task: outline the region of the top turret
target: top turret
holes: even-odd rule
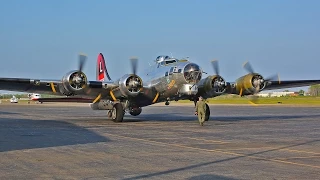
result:
[[[166,55],[161,55],[156,58],[156,62],[159,63],[167,59],[170,59],[170,57]]]

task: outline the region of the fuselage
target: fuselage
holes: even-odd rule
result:
[[[112,103],[108,103],[110,98],[124,103],[124,107],[131,108],[144,107],[152,104],[171,100],[190,99],[196,96],[198,92],[198,87],[197,83],[202,79],[202,70],[198,65],[187,60],[181,60],[173,58],[169,58],[168,56],[159,56],[156,60],[155,64],[151,65],[144,73],[132,74],[127,74],[113,82],[103,82],[112,86],[117,86],[114,88],[110,87],[111,92],[106,94],[108,98],[104,99],[105,102],[97,104],[102,104],[102,108],[108,109],[112,108]],[[96,94],[101,93],[97,91]],[[111,104],[107,106],[104,104]],[[92,90],[90,93],[94,93]]]
[[[168,56],[159,56],[157,59],[155,64],[151,66],[145,74],[141,75],[142,80],[143,78],[144,87],[153,87],[160,95],[159,99],[177,99],[182,98],[186,95],[195,95],[197,92],[197,87],[196,83],[198,83],[202,76],[202,70],[198,65],[187,60],[180,60],[173,58],[164,58]]]

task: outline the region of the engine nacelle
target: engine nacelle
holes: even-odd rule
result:
[[[266,85],[264,81],[264,79],[260,74],[256,73],[251,73],[253,74],[248,74],[237,79],[236,82],[236,88],[237,94],[242,95],[251,95],[258,92],[257,91],[257,90],[260,91],[264,89]]]
[[[112,90],[113,93],[116,98],[123,97],[134,97],[138,95],[141,91],[143,87],[143,83],[141,78],[139,76],[132,74],[127,74],[125,75],[117,81],[117,82],[119,86],[117,89]]]
[[[67,73],[62,79],[62,85],[59,86],[59,89],[61,93],[68,96],[78,94],[76,93],[82,92],[85,87],[86,87],[88,82],[87,79],[86,75],[82,72],[76,71],[77,70]]]
[[[226,84],[225,80],[220,76],[218,75],[212,75],[214,76],[209,76],[201,80],[198,84],[199,93],[201,94],[205,94],[210,97],[213,97],[224,93],[225,92],[227,87]]]

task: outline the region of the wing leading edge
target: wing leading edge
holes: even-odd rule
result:
[[[17,91],[22,92],[47,94],[65,96],[72,96],[77,95],[90,98],[94,98],[100,94],[103,96],[109,96],[111,90],[117,87],[113,82],[90,81],[88,81],[85,87],[77,91],[71,91],[65,86],[61,80],[44,80],[38,79],[16,78],[0,78],[0,90]]]
[[[266,86],[264,90],[270,90],[274,89],[289,88],[300,87],[313,85],[318,84],[320,84],[320,80],[288,80],[284,81],[269,81]]]

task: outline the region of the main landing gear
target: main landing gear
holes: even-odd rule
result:
[[[107,113],[107,117],[112,119],[112,121],[117,122],[122,122],[124,117],[125,111],[123,107],[122,103],[116,103],[113,105],[113,109],[109,110]],[[141,114],[142,110],[142,108],[140,107],[132,107],[130,108],[129,109],[129,113],[133,116],[137,116]]]
[[[124,115],[124,111],[123,107],[121,103],[117,103],[113,105],[113,109],[108,111],[107,116],[113,120],[111,121],[118,122],[122,122],[123,120]]]

